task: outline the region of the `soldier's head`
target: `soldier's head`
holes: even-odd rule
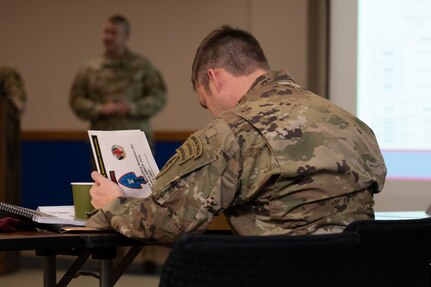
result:
[[[124,16],[120,15],[112,15],[107,21],[104,28],[103,39],[103,43],[105,47],[105,53],[109,56],[113,57],[122,55],[126,49],[126,45],[130,34],[130,25],[128,21]]]
[[[269,64],[259,43],[251,34],[245,31],[228,26],[224,26],[211,32],[202,42],[198,48],[193,62],[191,79],[194,89],[197,93],[202,106],[209,109],[213,115],[217,116],[222,111],[233,108],[250,87],[250,86],[257,77],[270,69]]]

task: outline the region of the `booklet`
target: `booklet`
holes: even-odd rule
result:
[[[119,185],[122,190],[127,197],[148,197],[151,193],[151,189],[154,183],[159,170],[156,163],[145,135],[141,130],[125,130],[107,131],[89,130],[88,133],[95,162],[98,170],[101,174]]]
[[[24,224],[28,224],[32,225],[36,227],[41,227],[45,225],[60,225],[77,226],[81,227],[85,226],[85,220],[80,220],[73,217],[65,216],[59,216],[43,212],[39,210],[35,210],[3,202],[0,202],[0,214],[18,219]],[[59,207],[50,207],[52,210]],[[63,208],[60,206],[59,210]]]
[[[65,206],[39,206],[36,211],[44,215],[37,218],[37,222],[41,223],[56,224],[70,224],[80,226],[85,226],[85,220],[77,219],[75,217],[75,211],[73,205],[67,205]]]
[[[104,230],[93,228],[85,227],[86,220],[74,219],[74,206],[42,206],[35,210],[18,206],[8,203],[0,202],[0,214],[18,219],[22,225],[44,230],[61,233],[78,232],[99,232]]]

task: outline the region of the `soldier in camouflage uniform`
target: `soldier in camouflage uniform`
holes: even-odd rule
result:
[[[110,17],[105,27],[104,36],[105,54],[91,61],[79,71],[73,84],[70,99],[70,105],[79,118],[91,121],[90,129],[106,130],[140,129],[145,132],[151,145],[153,141],[149,119],[163,108],[166,102],[166,88],[160,73],[152,66],[149,60],[128,50],[126,44],[129,34],[129,23],[123,16],[115,15]]]
[[[26,93],[24,88],[24,84],[22,78],[16,69],[11,66],[3,64],[0,64],[0,94],[4,93],[5,96],[11,100],[20,115],[24,112],[26,100]]]
[[[88,221],[89,226],[116,230],[127,236],[152,243],[170,245],[184,233],[193,232],[203,232],[215,215],[224,212],[234,232],[241,235],[275,235],[284,234],[299,235],[341,232],[347,224],[355,220],[374,219],[373,195],[382,189],[386,173],[385,165],[373,132],[366,124],[327,100],[301,88],[285,71],[271,71],[258,42],[246,32],[225,26],[212,32],[201,44],[196,54],[192,71],[192,81],[202,106],[207,108],[217,117],[207,127],[194,133],[177,151],[160,172],[150,197],[144,199],[124,198],[117,185],[95,172],[92,174],[95,184],[91,191],[93,205],[99,209]]]

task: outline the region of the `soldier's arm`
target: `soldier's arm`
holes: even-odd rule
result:
[[[238,180],[240,172],[239,153],[239,145],[226,123],[221,120],[216,120],[208,129],[199,131],[190,137],[179,149],[161,171],[153,188],[153,195],[145,199],[127,198],[118,198],[106,207],[100,210],[88,221],[87,225],[95,228],[113,229],[129,237],[152,243],[170,245],[184,233],[193,232],[203,232],[216,214],[230,206],[235,196],[238,186]]]
[[[85,120],[97,118],[99,113],[100,107],[92,98],[91,100],[90,91],[89,80],[87,74],[87,69],[83,69],[78,72],[75,78],[71,88],[70,97],[70,105],[75,114],[80,118]]]
[[[136,101],[128,103],[131,115],[139,117],[149,117],[155,114],[161,110],[165,106],[166,102],[166,88],[165,84],[161,75],[155,68],[149,64],[145,69],[144,74],[142,78],[143,86],[143,92],[142,96],[137,98]]]
[[[19,113],[23,113],[25,107],[26,99],[26,95],[24,87],[23,81],[20,75],[16,70],[12,68],[6,67],[3,72],[4,76],[4,89],[7,96],[12,102],[15,106],[18,109]]]

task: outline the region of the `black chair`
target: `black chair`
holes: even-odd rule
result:
[[[345,228],[345,232],[357,232],[360,238],[361,248],[357,273],[360,286],[374,287],[391,286],[399,286],[430,287],[431,240],[431,218],[425,219],[393,220],[380,220],[360,221],[354,222]]]
[[[166,287],[183,286],[192,287],[197,286],[201,287],[216,286],[227,287],[232,286],[239,287],[243,286],[252,287],[256,286],[275,287],[279,286],[288,287],[311,287],[321,286],[335,287],[340,286],[345,287],[354,286],[352,278],[356,271],[354,266],[360,243],[357,234],[340,233],[338,234],[299,236],[243,236],[215,235],[187,235],[181,238],[173,248],[163,267],[159,287]]]

